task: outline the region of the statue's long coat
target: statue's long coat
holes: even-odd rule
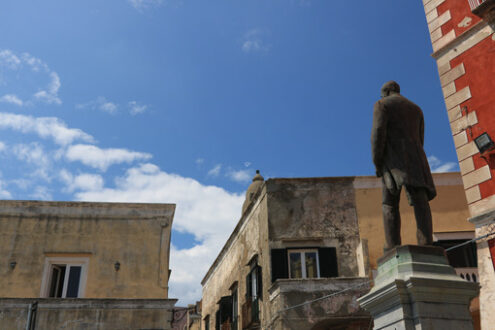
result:
[[[395,191],[404,185],[409,186],[426,188],[429,200],[435,197],[436,193],[429,165],[423,148],[424,140],[424,123],[423,114],[419,106],[399,94],[393,94],[376,102],[374,106],[373,123],[371,138],[373,161],[378,173],[382,173],[384,181],[388,189]]]

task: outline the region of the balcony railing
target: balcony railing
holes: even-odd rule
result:
[[[468,0],[471,10],[474,14],[486,20],[491,20],[495,18],[495,0]]]
[[[455,268],[456,273],[462,278],[470,282],[479,282],[478,269],[476,268]]]
[[[253,299],[252,297],[247,297],[247,301],[242,305],[242,327],[243,329],[247,329],[255,324],[259,323],[259,301],[257,298]]]

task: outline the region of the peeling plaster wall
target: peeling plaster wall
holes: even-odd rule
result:
[[[340,178],[271,179],[267,181],[268,207],[270,248],[292,247],[313,245],[318,246],[336,247],[337,253],[339,276],[353,277],[358,275],[358,267],[355,252],[359,242],[359,234],[353,183],[354,177],[342,177]]]
[[[263,285],[263,295],[260,304],[260,319],[262,329],[271,322],[273,315],[278,308],[279,299],[271,300],[269,290],[273,285],[271,281],[271,266],[270,249],[275,248],[306,247],[336,247],[340,277],[357,277],[359,272],[356,256],[356,248],[360,244],[353,183],[353,177],[342,178],[271,179],[266,181],[252,209],[242,218],[217,259],[208,272],[203,281],[203,307],[202,318],[210,316],[210,328],[215,326],[215,314],[219,307],[217,303],[222,296],[231,295],[230,286],[237,281],[239,302],[239,317],[241,317],[241,308],[245,301],[246,277],[250,269],[247,264],[253,255],[258,254],[258,264],[262,267]],[[322,310],[314,310],[316,319],[327,319],[329,315],[320,315]],[[351,298],[338,298],[336,303],[348,304]],[[308,293],[308,297],[315,294]],[[293,301],[289,299],[286,303]]]
[[[175,205],[169,204],[142,204],[20,201],[0,201],[0,297],[27,298],[40,297],[44,265],[46,257],[89,257],[88,271],[84,298],[168,298],[169,249],[171,228]],[[116,271],[113,264],[120,262],[120,270]],[[17,263],[13,270],[9,266],[11,260]]]
[[[270,288],[271,312],[274,317],[272,324],[274,330],[283,329],[297,330],[302,329],[353,329],[353,325],[357,324],[363,327],[355,329],[368,329],[370,322],[370,315],[360,307],[357,298],[369,291],[368,279],[364,277],[348,278],[337,278],[301,279],[280,279]],[[305,302],[314,300],[331,294],[335,295],[326,299],[322,299],[306,305],[299,306]],[[346,291],[344,295],[336,293],[350,287],[356,287],[355,289]],[[288,306],[298,306],[300,307],[284,310]]]
[[[231,295],[230,287],[236,282],[238,283],[239,311],[239,318],[240,318],[242,305],[245,301],[246,289],[246,277],[250,270],[247,264],[254,255],[258,254],[258,259],[262,267],[263,279],[263,286],[265,285],[268,271],[269,252],[267,248],[268,244],[268,239],[266,194],[264,188],[253,206],[239,223],[238,231],[227,244],[223,255],[220,255],[220,259],[218,263],[206,277],[203,281],[202,314],[203,320],[208,314],[210,317],[210,329],[213,329],[215,324],[215,314],[219,307],[217,303],[222,296],[227,296]],[[264,294],[261,304],[267,302],[267,298]],[[262,311],[259,318],[263,320],[264,316]]]

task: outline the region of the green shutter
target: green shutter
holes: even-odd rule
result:
[[[272,283],[279,279],[279,278],[283,279],[288,278],[288,268],[287,249],[271,249],[271,273]]]
[[[327,248],[319,248],[318,251],[319,257],[319,261],[320,277],[324,278],[327,277],[338,277],[338,265],[337,261],[336,248],[331,247]]]

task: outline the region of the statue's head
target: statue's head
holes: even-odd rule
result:
[[[388,96],[392,94],[399,94],[400,92],[400,87],[398,83],[394,81],[389,81],[384,84],[381,89],[381,96],[382,98]]]

